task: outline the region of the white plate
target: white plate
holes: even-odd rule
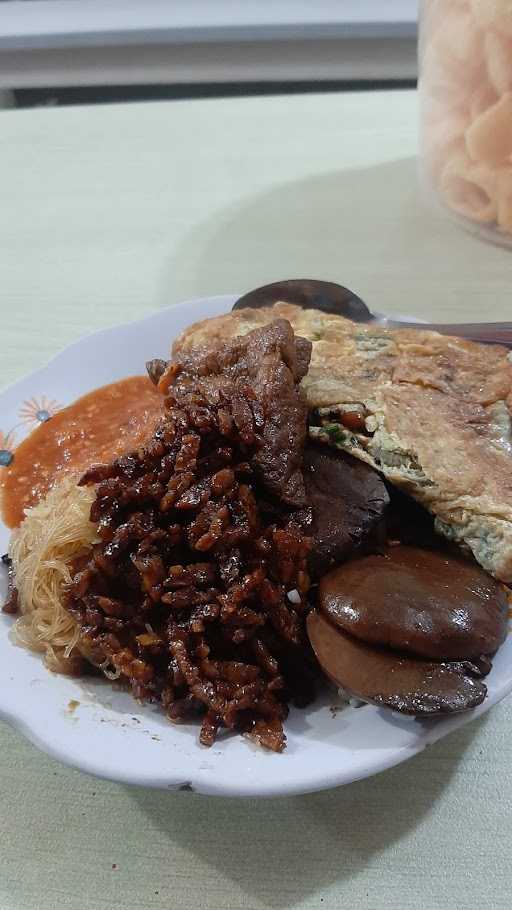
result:
[[[77,680],[49,673],[40,657],[13,645],[8,634],[12,619],[0,613],[0,716],[14,725],[39,747],[63,762],[90,773],[121,782],[168,789],[192,789],[200,793],[237,796],[265,796],[291,794],[328,788],[363,778],[397,764],[489,709],[512,690],[512,642],[509,636],[495,660],[493,669],[486,682],[490,693],[484,703],[472,712],[439,721],[418,722],[372,706],[335,708],[327,695],[307,710],[292,710],[286,723],[287,749],[281,756],[258,749],[239,736],[223,735],[210,750],[198,744],[198,726],[172,726],[156,706],[141,706],[127,693],[114,690],[107,681],[91,679]],[[53,400],[63,405],[98,386],[144,370],[145,360],[157,356],[167,357],[171,339],[190,322],[229,310],[236,297],[226,296],[191,301],[156,313],[151,317],[88,336],[62,352],[49,364],[0,395],[0,429],[4,434],[17,425],[17,442],[30,430],[20,420],[20,409],[26,420],[52,407]],[[0,524],[0,553],[6,550],[10,531]],[[1,577],[0,596],[5,593],[5,577]],[[69,707],[72,701],[80,702],[74,711]]]

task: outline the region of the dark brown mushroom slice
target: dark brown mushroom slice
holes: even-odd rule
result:
[[[319,577],[333,566],[338,564],[373,539],[389,504],[389,494],[379,474],[369,466],[347,454],[332,450],[325,446],[309,442],[304,451],[303,472],[307,496],[313,515],[313,545],[310,557],[310,570],[314,576]]]
[[[507,635],[508,604],[503,587],[475,563],[457,554],[401,545],[387,548],[380,553],[364,556],[333,570],[322,578],[319,589],[318,606],[330,621],[355,637],[366,642],[437,660],[474,660],[485,654],[494,654]]]
[[[307,617],[307,628],[310,642],[321,667],[330,680],[350,694],[368,702],[410,715],[426,717],[461,712],[475,707],[484,701],[487,691],[486,686],[479,680],[466,675],[461,664],[440,663],[420,660],[369,646],[336,628],[317,611],[312,611]]]

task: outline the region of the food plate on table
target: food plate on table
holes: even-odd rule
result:
[[[243,737],[224,729],[212,731],[210,748],[200,744],[198,723],[184,718],[186,723],[170,724],[159,703],[135,700],[130,692],[92,672],[78,677],[50,671],[40,655],[12,643],[15,617],[2,612],[0,620],[0,716],[18,728],[40,748],[67,764],[109,779],[151,787],[191,790],[206,794],[250,796],[282,795],[323,789],[357,780],[397,764],[489,709],[512,690],[512,646],[508,635],[492,659],[492,670],[485,676],[486,698],[465,711],[432,717],[425,710],[422,719],[392,710],[393,700],[376,704],[352,700],[332,687],[320,685],[314,701],[305,707],[292,707],[284,722],[286,748],[278,753],[263,747],[252,725]],[[159,312],[142,320],[90,335],[60,353],[50,364],[1,393],[0,471],[13,473],[14,465],[22,463],[24,449],[15,449],[32,430],[60,419],[61,409],[97,388],[143,373],[145,361],[161,360],[155,378],[160,384],[167,368],[171,342],[192,324],[229,312],[237,297],[223,296],[190,301]],[[104,402],[96,411],[85,405],[77,412],[73,446],[85,461],[79,465],[82,474],[89,466],[87,444],[94,444],[87,421],[97,422],[108,411]],[[350,429],[352,450],[358,445],[358,415],[349,410],[342,431],[330,429],[333,415],[318,409],[317,434],[333,442]],[[318,549],[315,557],[318,576],[337,566],[338,559]],[[93,593],[110,612],[115,627],[117,605],[108,591]],[[11,528],[0,525],[0,553],[8,551]],[[291,606],[303,596],[295,574],[289,595]],[[151,404],[141,411],[140,426],[153,428]],[[332,604],[317,619],[332,632]],[[155,630],[150,626],[140,637],[143,647],[151,648]],[[376,450],[369,447],[368,471],[378,478],[375,468]],[[474,693],[482,684],[476,675],[466,684]],[[51,531],[51,511],[41,518],[41,526]],[[78,602],[83,593],[76,592],[76,615],[83,617],[85,609]],[[7,572],[2,573],[2,601],[7,595]],[[293,465],[286,494],[291,505]],[[307,468],[314,473],[317,455],[312,454]],[[305,558],[297,541],[297,566]],[[114,447],[101,462],[122,452]],[[144,668],[135,661],[144,688]],[[381,548],[397,542],[389,539],[380,542]],[[383,645],[378,636],[370,647]],[[91,482],[105,482],[105,478],[91,477]],[[337,541],[339,559],[344,542]],[[41,487],[34,502],[47,491]],[[172,387],[175,375],[167,376]],[[315,633],[309,634],[315,648]]]

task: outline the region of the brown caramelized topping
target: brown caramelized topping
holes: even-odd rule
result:
[[[77,571],[69,591],[68,607],[80,624],[84,648],[129,684],[136,697],[160,701],[170,719],[177,722],[202,715],[201,743],[211,746],[220,727],[242,731],[272,750],[281,751],[286,743],[282,725],[290,699],[303,703],[311,698],[314,669],[305,632],[306,596],[309,584],[307,561],[310,543],[301,526],[306,511],[301,457],[306,433],[306,408],[297,384],[308,367],[310,345],[295,337],[288,323],[281,320],[237,340],[217,352],[197,351],[170,364],[153,364],[149,371],[166,395],[166,416],[147,445],[106,465],[94,466],[82,477],[81,484],[97,484],[96,498],[91,509],[91,520],[98,524],[101,541]]]

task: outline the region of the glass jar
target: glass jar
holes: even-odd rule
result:
[[[421,15],[419,53],[420,81],[420,152],[423,183],[439,202],[465,226],[489,239],[512,248],[512,0],[423,0]]]

